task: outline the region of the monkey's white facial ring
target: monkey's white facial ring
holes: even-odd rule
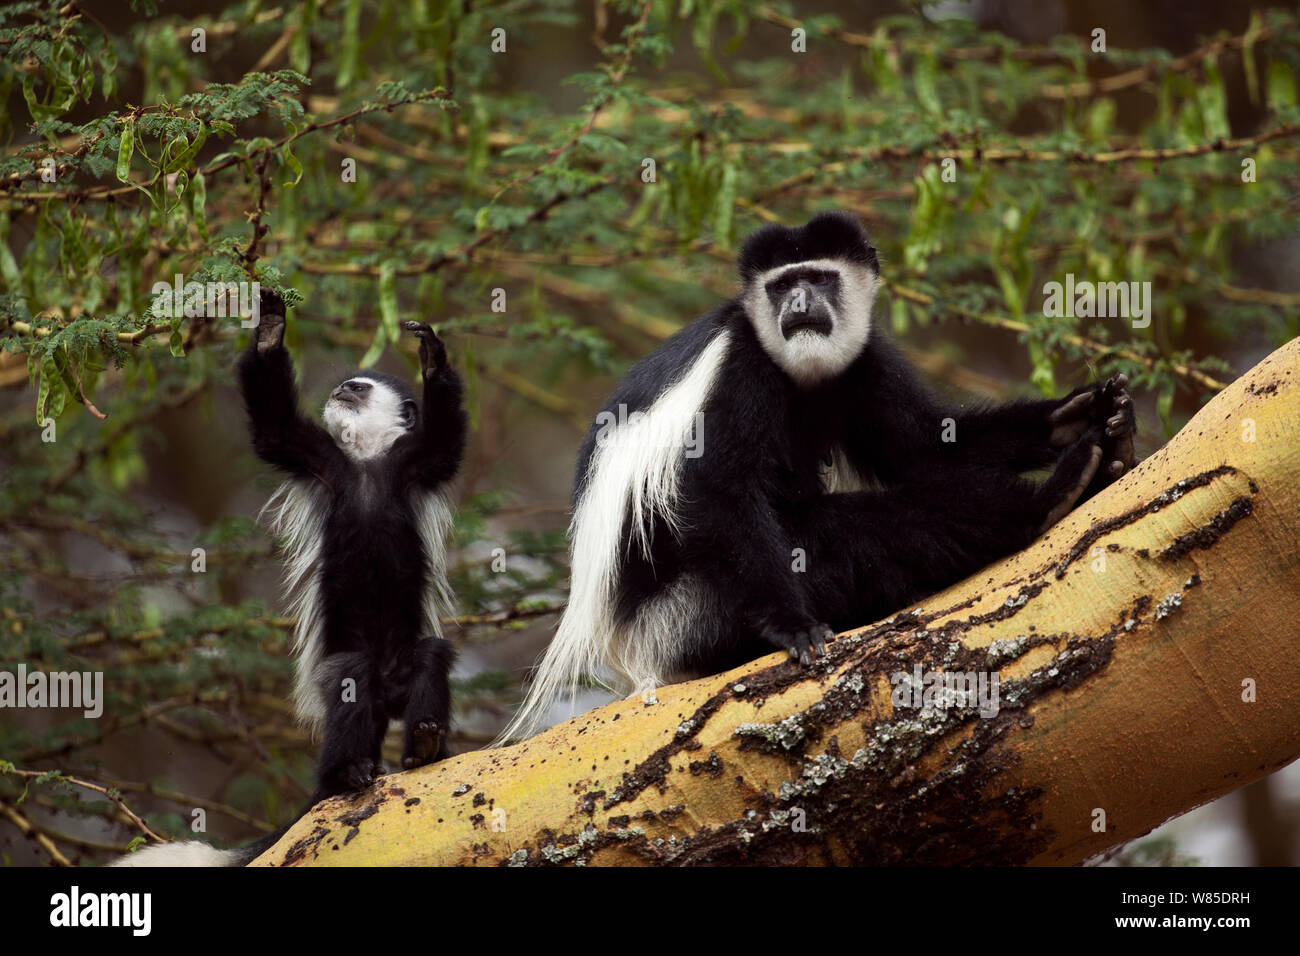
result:
[[[402,396],[382,381],[358,376],[342,383],[333,391],[325,404],[322,417],[327,430],[338,446],[350,457],[356,460],[366,460],[384,454],[409,427],[409,419],[402,412]]]
[[[874,271],[854,263],[818,260],[781,266],[753,279],[744,299],[744,307],[761,345],[773,362],[800,386],[811,386],[841,374],[863,350],[870,333],[870,317],[878,281]]]

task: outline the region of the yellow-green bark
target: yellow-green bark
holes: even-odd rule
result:
[[[626,700],[592,711],[511,748],[466,754],[430,767],[385,777],[369,793],[319,804],[257,863],[418,865],[422,864],[963,863],[1074,863],[1282,766],[1300,755],[1300,338],[1276,352],[1211,401],[1174,439],[1130,474],[1063,520],[1034,545],[888,621],[837,639],[826,661],[805,669],[775,653],[724,675],[661,688],[656,701]],[[889,676],[916,663],[960,671],[998,670],[1001,706],[995,718],[954,710],[894,709]],[[1247,703],[1243,682],[1253,682],[1257,699]]]

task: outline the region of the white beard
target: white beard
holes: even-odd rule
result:
[[[354,460],[364,461],[385,453],[407,430],[400,416],[401,397],[383,382],[356,375],[355,379],[364,379],[373,385],[362,408],[355,408],[332,398],[325,403],[322,418],[328,432],[342,451]]]

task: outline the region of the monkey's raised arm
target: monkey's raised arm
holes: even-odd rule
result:
[[[255,451],[262,460],[296,477],[313,477],[324,481],[331,462],[339,453],[334,441],[322,427],[299,411],[292,361],[282,342],[285,326],[284,307],[279,295],[263,290],[260,308],[260,320],[248,349],[238,359],[237,370]]]
[[[399,440],[406,480],[432,488],[449,481],[458,471],[464,452],[467,430],[467,420],[463,405],[463,385],[458,374],[448,361],[445,346],[427,323],[407,320],[402,326],[418,337],[423,384],[422,407],[417,428]]]

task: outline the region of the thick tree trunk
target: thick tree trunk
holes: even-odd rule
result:
[[[1208,404],[1168,445],[1026,549],[894,618],[836,639],[828,658],[805,669],[775,653],[724,675],[661,688],[653,701],[630,698],[585,714],[514,747],[466,754],[434,766],[383,778],[369,793],[319,804],[259,864],[857,864],[1075,863],[1289,763],[1300,754],[1300,342],[1299,338],[1272,355]],[[914,706],[896,690],[916,668],[999,676],[998,707]]]

